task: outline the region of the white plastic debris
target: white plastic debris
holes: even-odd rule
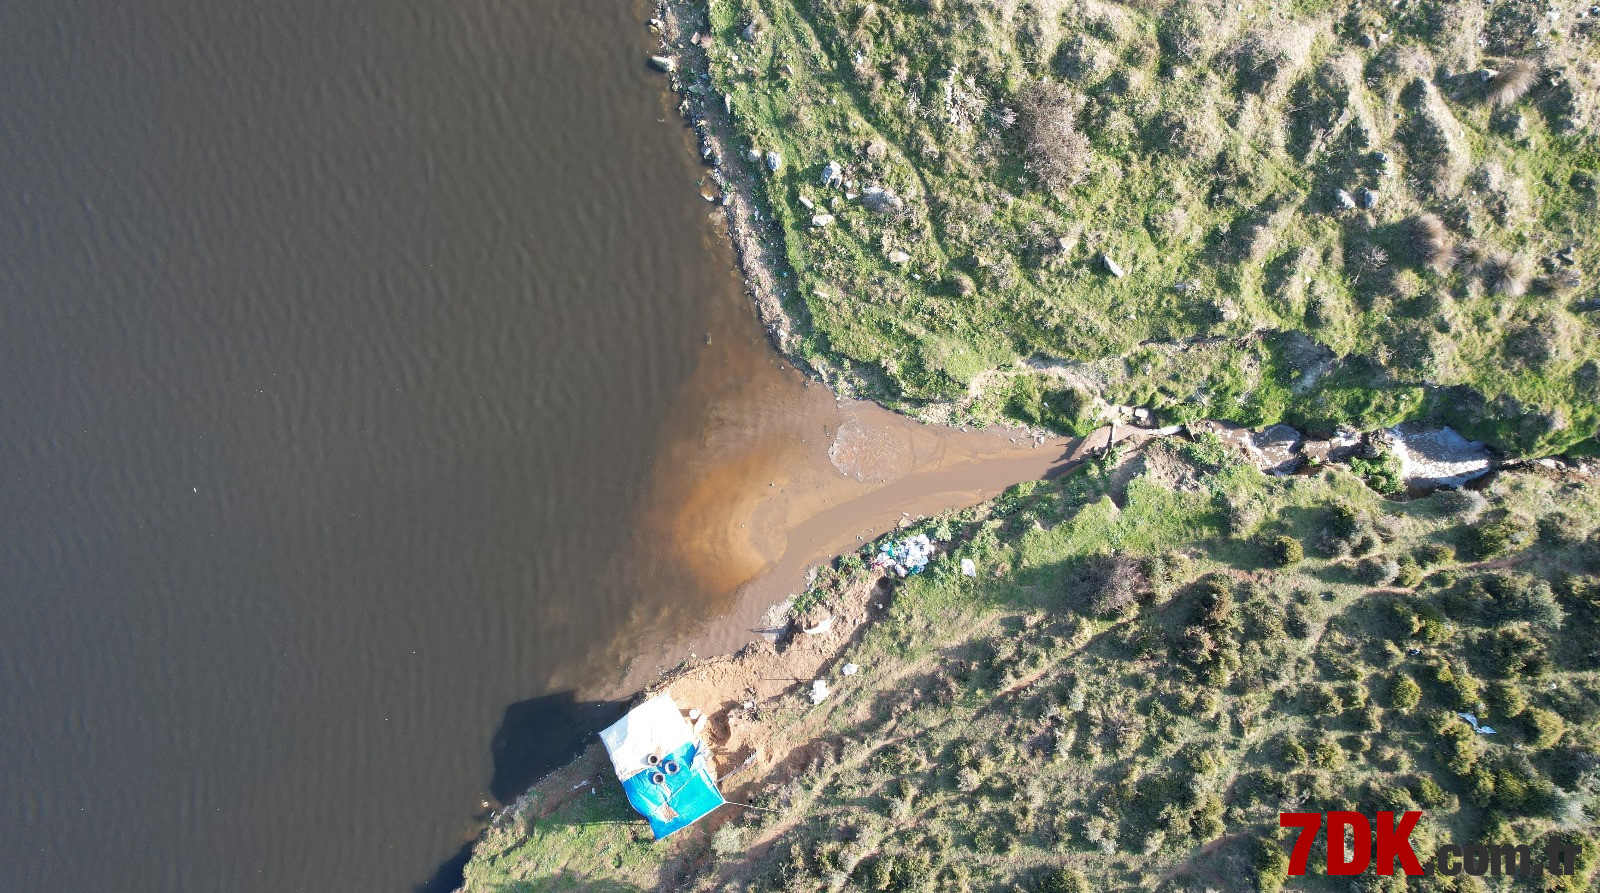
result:
[[[688,712],[688,717],[691,722],[697,720],[702,716],[702,712],[697,708],[691,708]]]
[[[833,624],[834,618],[830,615],[812,627],[804,628],[803,632],[808,635],[820,635],[829,631]]]
[[[857,675],[860,671],[859,665],[852,663],[848,663],[843,666],[842,671],[845,676],[852,676]]]
[[[965,576],[970,577],[977,577],[977,569],[974,561],[970,558],[962,558],[960,562],[961,573]]]
[[[818,679],[813,682],[809,695],[811,701],[814,705],[822,703],[829,696],[829,688],[826,682],[822,679]]]

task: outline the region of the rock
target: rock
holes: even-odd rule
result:
[[[809,198],[802,196],[798,199],[800,204],[808,210],[814,210],[814,204]]]
[[[962,558],[960,562],[961,572],[964,576],[971,577],[977,577],[977,571],[975,562],[970,558]]]
[[[760,30],[753,21],[744,27],[741,32],[742,38],[748,42],[754,42],[760,37]]]
[[[1367,188],[1361,188],[1357,194],[1357,199],[1360,207],[1364,209],[1372,209],[1377,206],[1378,196],[1376,192]]]
[[[825,187],[833,187],[843,185],[843,170],[841,165],[835,161],[829,161],[825,166],[822,175],[822,185]]]
[[[889,253],[887,257],[890,262],[899,265],[903,265],[911,260],[911,256],[907,253],[901,250],[896,250]]]
[[[1122,268],[1109,254],[1102,252],[1100,256],[1101,261],[1108,273],[1116,278],[1122,278],[1125,274]]]
[[[761,161],[762,156],[760,150],[756,148],[751,148],[746,154],[746,160],[753,163]]]
[[[1341,188],[1336,190],[1334,194],[1334,198],[1337,208],[1344,210],[1354,210],[1357,206],[1355,199],[1345,190]]]
[[[813,216],[811,220],[812,225],[819,228],[831,225],[835,219],[832,214],[822,213]]]
[[[783,161],[781,154],[775,151],[767,151],[765,154],[765,160],[766,166],[770,172],[776,173],[781,168]]]
[[[1360,45],[1364,48],[1370,48],[1376,45],[1376,40],[1372,34],[1368,33],[1363,33],[1359,39]]]
[[[659,71],[666,73],[674,73],[677,69],[677,61],[674,57],[661,55],[654,55],[650,57],[650,64]]]
[[[899,210],[904,207],[904,201],[890,189],[875,185],[866,187],[861,196],[862,205],[875,212],[885,213]]]

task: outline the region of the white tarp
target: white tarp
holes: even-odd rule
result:
[[[620,780],[624,780],[651,767],[649,756],[662,757],[677,750],[693,740],[693,730],[669,694],[664,693],[646,701],[600,733]]]

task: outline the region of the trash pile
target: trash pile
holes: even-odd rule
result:
[[[925,534],[919,534],[898,543],[891,540],[883,544],[872,562],[873,567],[902,577],[922,571],[927,565],[933,554],[933,544]]]

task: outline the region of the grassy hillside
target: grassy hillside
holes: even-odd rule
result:
[[[769,769],[729,781],[730,794],[761,809],[730,808],[661,845],[630,814],[597,749],[535,791],[525,812],[487,834],[466,874],[471,891],[617,890],[882,891],[1274,890],[1283,879],[1279,811],[1424,809],[1415,847],[1425,859],[1438,841],[1533,841],[1554,830],[1585,842],[1585,873],[1541,888],[1591,891],[1600,813],[1600,537],[1600,491],[1592,485],[1530,475],[1502,475],[1484,493],[1450,492],[1407,503],[1383,502],[1347,470],[1278,480],[1237,463],[1219,442],[1162,442],[1054,482],[1018,487],[987,507],[926,525],[951,547],[923,573],[896,585],[882,615],[827,671],[835,695],[813,707],[799,686],[756,710],[778,744]],[[1464,880],[1311,878],[1296,888],[1327,891],[1541,889]],[[862,590],[865,550],[822,574],[800,607],[816,611]],[[1500,734],[1479,736],[1455,712],[1471,710]],[[960,558],[976,561],[978,578],[960,575]],[[602,779],[591,796],[582,779]]]
[[[788,301],[809,324],[799,352],[837,382],[900,406],[981,422],[1001,415],[1082,433],[1100,402],[1151,407],[1161,422],[1217,417],[1255,426],[1282,420],[1317,430],[1344,423],[1365,431],[1418,415],[1446,420],[1514,454],[1593,448],[1600,417],[1600,350],[1590,273],[1600,257],[1596,179],[1600,174],[1600,20],[1583,4],[1469,0],[1333,3],[1311,0],[715,0],[699,30],[711,88],[724,96],[745,145],[723,164],[759,171],[793,278]]]

